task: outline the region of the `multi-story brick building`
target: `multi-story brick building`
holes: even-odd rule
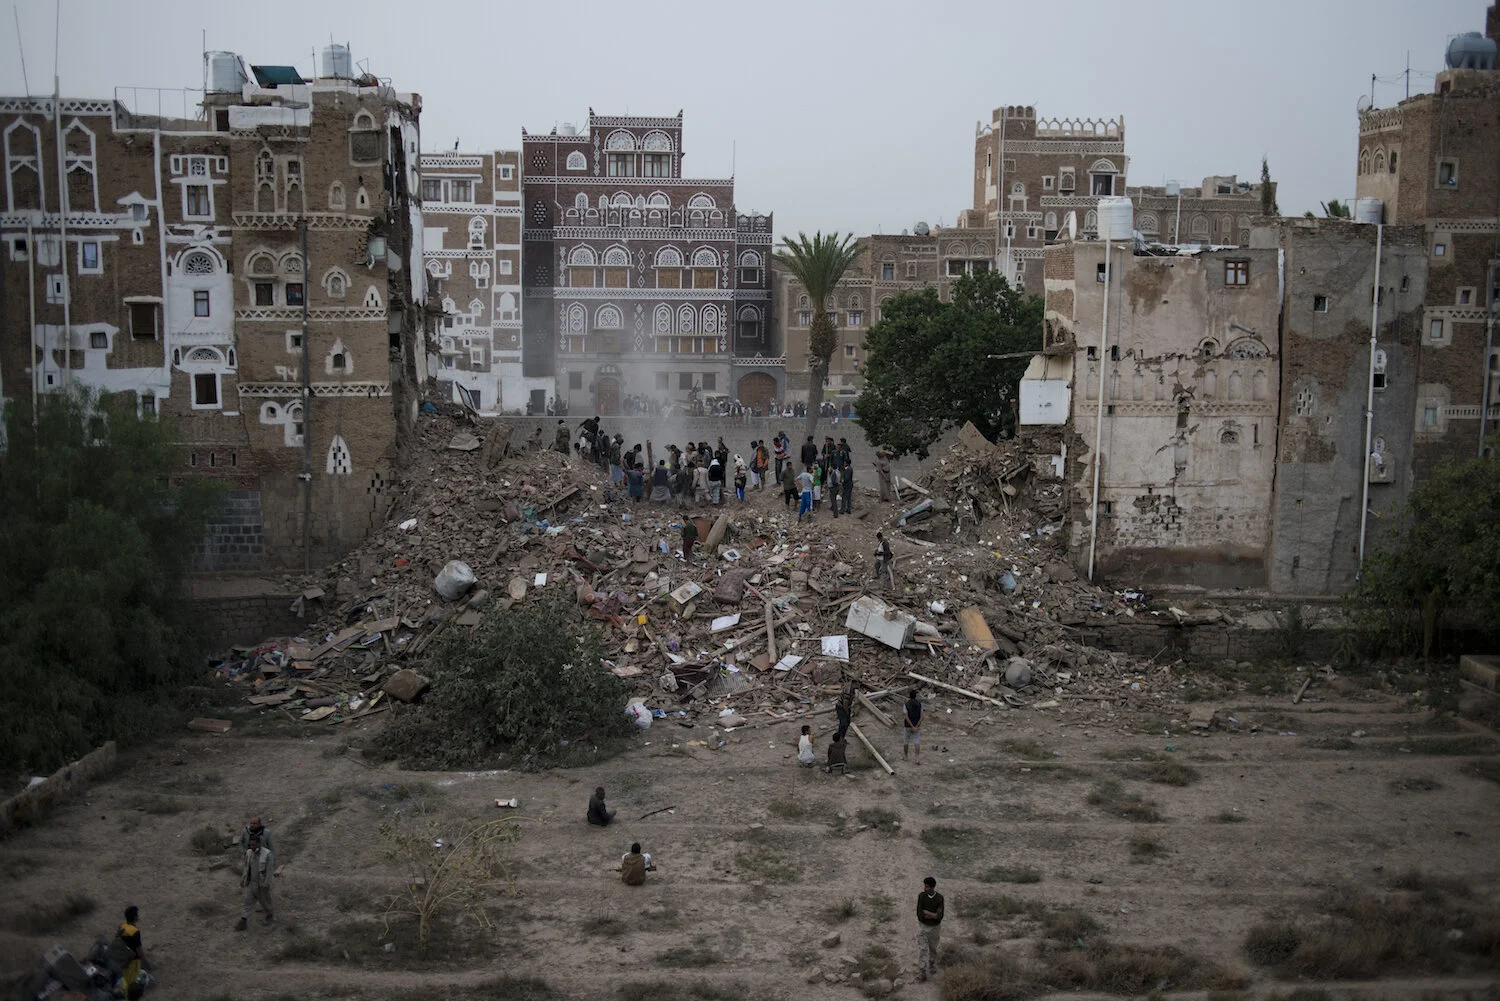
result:
[[[529,405],[540,414],[554,389],[552,377],[525,377],[522,362],[522,189],[520,152],[513,150],[478,153],[446,152],[421,155],[420,162],[422,176],[423,258],[428,277],[429,301],[441,310],[437,328],[436,388],[442,398],[457,399],[457,386],[467,390],[470,403],[483,410],[522,411]]]
[[[292,67],[250,67],[229,53],[208,54],[208,92],[193,95],[197,117],[146,116],[117,100],[63,100],[59,112],[48,98],[0,98],[0,127],[8,175],[0,235],[4,243],[4,313],[0,320],[0,384],[7,395],[80,387],[133,400],[142,411],[170,414],[190,446],[184,474],[223,476],[234,484],[223,517],[212,525],[201,556],[204,566],[254,568],[328,560],[356,543],[383,514],[400,431],[416,414],[416,373],[425,367],[420,331],[420,222],[414,202],[420,97],[394,92],[371,76],[350,77],[346,49],[331,48],[324,77],[305,82]]]
[[[1250,241],[1250,231],[1262,215],[1261,183],[1240,182],[1235,174],[1206,177],[1199,188],[1185,187],[1179,185],[1128,187],[1125,192],[1135,207],[1135,229],[1148,241],[1176,245],[1188,243],[1227,246],[1247,246]]]
[[[1444,457],[1492,454],[1500,408],[1500,339],[1495,332],[1496,309],[1500,307],[1500,126],[1500,71],[1495,70],[1495,40],[1500,39],[1500,7],[1488,8],[1487,36],[1459,36],[1450,46],[1449,68],[1437,75],[1433,92],[1410,97],[1394,107],[1364,110],[1359,116],[1356,197],[1381,201],[1386,223],[1413,223],[1425,229],[1429,263],[1419,342],[1408,361],[1421,374],[1411,417],[1414,434],[1410,464],[1419,476]]]
[[[976,123],[972,210],[964,213],[960,224],[970,229],[985,228],[995,231],[1002,271],[1017,284],[1025,284],[1041,266],[1044,246],[1072,226],[1074,235],[1085,236],[1097,232],[1096,202],[1102,196],[1125,194],[1127,168],[1124,119],[1039,119],[1031,106],[1007,106],[993,109],[991,123]]]
[[[682,117],[598,116],[591,111],[583,132],[567,125],[544,136],[522,134],[525,221],[523,229],[523,371],[529,377],[557,376],[557,392],[572,412],[617,414],[624,395],[683,402],[694,388],[707,396],[736,394],[735,379],[762,395],[767,377],[779,385],[782,371],[765,332],[771,217],[736,213],[733,179],[692,179],[683,175]]]
[[[836,328],[839,342],[831,361],[824,399],[846,411],[863,386],[861,370],[865,357],[864,340],[867,328],[880,320],[883,307],[899,294],[932,285],[944,301],[949,300],[951,282],[958,276],[989,271],[996,256],[994,234],[981,230],[950,228],[931,229],[919,222],[914,233],[872,235],[859,239],[860,255],[846,273],[826,308]],[[810,388],[808,350],[812,311],[805,289],[781,266],[776,265],[776,323],[786,344],[788,400],[806,402]]]

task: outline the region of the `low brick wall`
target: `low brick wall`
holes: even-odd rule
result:
[[[1081,627],[1078,640],[1089,645],[1142,657],[1207,664],[1225,661],[1262,661],[1284,657],[1285,634],[1280,629],[1227,624],[1188,626],[1165,626],[1146,623],[1117,622],[1106,625]],[[1344,629],[1314,627],[1302,633],[1297,660],[1330,660],[1336,655]]]
[[[114,767],[117,755],[116,745],[112,740],[78,760],[63,767],[38,786],[21,792],[0,804],[0,837],[6,836],[17,828],[34,823],[75,791],[78,787],[106,774]]]
[[[269,637],[297,635],[308,629],[308,622],[289,611],[297,595],[293,593],[267,593],[263,594],[191,599],[191,603],[202,640],[209,651],[222,651],[233,645],[254,645]]]

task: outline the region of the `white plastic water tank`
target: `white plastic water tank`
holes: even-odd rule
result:
[[[322,77],[327,78],[352,79],[352,58],[350,50],[347,46],[335,43],[327,46],[322,50]]]
[[[1377,198],[1369,197],[1358,198],[1355,204],[1354,218],[1358,223],[1379,224],[1383,219],[1383,201]]]
[[[1128,197],[1118,196],[1105,196],[1100,198],[1097,206],[1098,218],[1098,237],[1103,240],[1127,240],[1133,237],[1133,204]]]
[[[578,133],[577,127],[572,123],[564,122],[559,127],[559,134],[563,136],[575,137]]]
[[[217,51],[205,53],[207,64],[207,88],[210,93],[240,93],[247,78],[243,71],[239,57],[234,52]]]

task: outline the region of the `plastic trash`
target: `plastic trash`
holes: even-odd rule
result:
[[[497,808],[510,808],[514,809],[519,807],[519,802],[517,797],[512,797],[508,799],[498,799],[494,802]]]
[[[632,701],[625,709],[626,714],[631,716],[641,729],[649,729],[652,724],[653,716],[650,710],[640,701]]]
[[[417,519],[413,518],[409,518],[399,524],[398,528],[403,532],[413,530],[417,525]]]
[[[1009,594],[1013,593],[1017,587],[1017,581],[1014,575],[1008,569],[1000,574],[1000,584],[1004,593]]]
[[[476,584],[477,579],[470,567],[462,561],[450,561],[435,578],[434,587],[441,596],[448,600],[454,600],[460,597]]]

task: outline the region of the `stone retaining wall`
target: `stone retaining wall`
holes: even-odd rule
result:
[[[78,787],[104,775],[112,769],[117,757],[116,745],[112,740],[78,760],[63,767],[38,786],[23,791],[0,804],[0,837],[6,836],[14,830],[35,822],[70,795]]]

